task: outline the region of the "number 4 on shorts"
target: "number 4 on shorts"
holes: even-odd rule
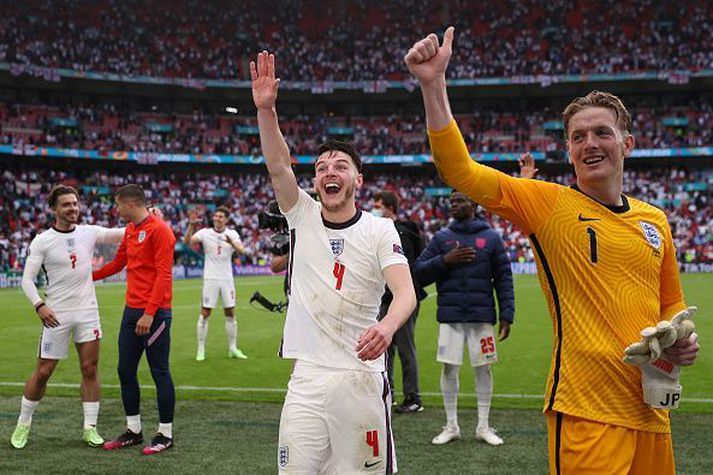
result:
[[[379,451],[378,430],[371,430],[366,432],[366,444],[373,449],[373,457],[379,457]]]

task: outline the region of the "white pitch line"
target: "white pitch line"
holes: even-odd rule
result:
[[[287,389],[279,388],[241,387],[226,387],[204,386],[181,385],[176,387],[177,390],[190,391],[197,391],[218,392],[223,391],[241,393],[276,393],[285,394]],[[537,394],[493,394],[493,397],[507,399],[543,399],[545,395]],[[78,389],[80,384],[69,383],[48,383],[48,387],[69,388]],[[708,404],[713,404],[713,398],[684,398],[683,401]],[[0,386],[11,387],[24,387],[24,382],[0,382]],[[424,392],[420,395],[427,396],[440,397],[442,393],[436,392]],[[112,384],[102,384],[102,387],[112,389],[120,389],[120,385]],[[467,393],[459,394],[459,398],[475,398],[476,394]],[[155,386],[151,385],[142,385],[140,390],[155,390]]]

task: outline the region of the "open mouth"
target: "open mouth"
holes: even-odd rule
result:
[[[337,183],[328,183],[324,185],[325,193],[329,195],[333,195],[337,194],[341,190],[341,186]]]
[[[598,163],[604,160],[604,156],[589,156],[591,157],[586,157],[582,162],[586,165],[593,165]]]

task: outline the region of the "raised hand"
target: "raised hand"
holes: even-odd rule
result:
[[[535,168],[535,161],[533,156],[529,153],[524,153],[518,161],[520,169],[520,175],[522,178],[533,179],[536,175],[539,169]]]
[[[275,107],[280,79],[275,77],[275,59],[274,54],[269,54],[266,50],[258,54],[257,63],[253,62],[250,63],[250,70],[252,82],[252,92],[255,105],[257,109],[271,109]]]
[[[437,35],[432,33],[425,38],[415,43],[405,56],[404,60],[409,70],[418,80],[422,85],[426,85],[440,79],[445,79],[445,74],[452,52],[452,43],[454,35],[454,27],[448,27],[444,35],[443,44],[439,46],[439,41]]]
[[[188,213],[189,220],[189,224],[194,225],[194,226],[200,223],[200,219],[198,215],[198,213],[196,209],[189,209],[187,215]]]

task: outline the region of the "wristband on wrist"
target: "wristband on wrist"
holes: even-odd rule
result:
[[[35,311],[37,312],[43,307],[47,305],[43,302],[42,302],[36,306],[35,307]]]

